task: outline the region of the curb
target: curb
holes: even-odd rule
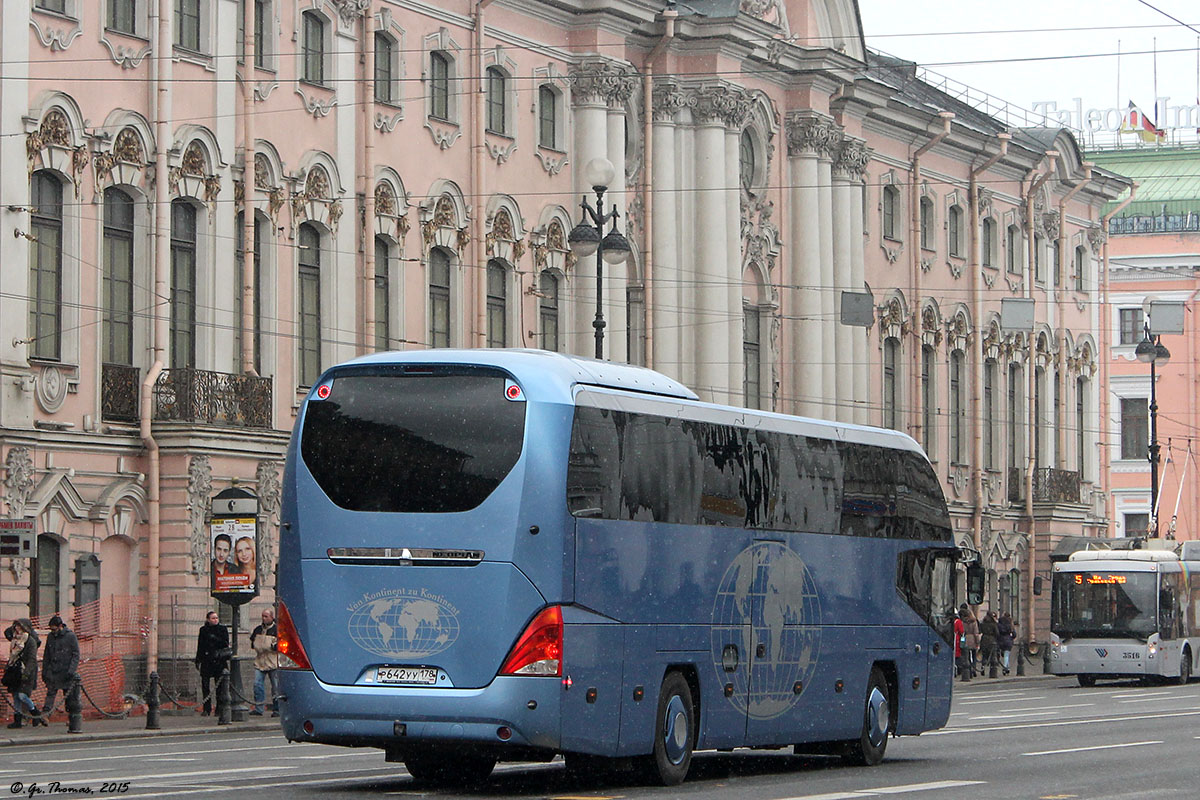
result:
[[[256,732],[278,732],[282,737],[282,728],[277,724],[262,723],[254,724],[235,723],[228,726],[214,727],[189,727],[154,730],[109,731],[73,734],[41,734],[24,737],[0,736],[0,748],[10,746],[103,741],[196,735],[201,734],[218,734]]]
[[[1037,685],[1058,679],[1059,680],[1069,679],[1073,676],[1040,673],[1033,675],[1004,677],[995,679],[983,678],[975,678],[965,683],[956,679],[954,683],[954,693],[965,692],[1001,690],[1006,687],[1013,687]]]

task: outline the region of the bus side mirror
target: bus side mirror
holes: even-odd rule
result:
[[[1035,576],[1033,580],[1033,594],[1036,596],[1041,596],[1043,589],[1043,578],[1040,576]]]
[[[967,567],[967,577],[966,586],[967,602],[969,605],[976,606],[982,604],[984,598],[985,576],[985,569],[977,562]]]

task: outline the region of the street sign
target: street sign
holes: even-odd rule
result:
[[[35,558],[37,553],[35,519],[0,519],[0,557],[23,558]]]
[[[1025,298],[1001,298],[1001,326],[1006,332],[1031,331],[1034,324],[1034,300]]]
[[[1185,303],[1177,301],[1164,301],[1152,300],[1149,304],[1148,322],[1151,336],[1167,334],[1184,334]]]
[[[840,308],[841,324],[851,326],[871,327],[874,323],[875,315],[875,308],[872,294],[865,292],[854,292],[842,291]]]

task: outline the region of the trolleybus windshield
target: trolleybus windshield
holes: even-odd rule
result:
[[[1152,572],[1125,572],[1098,570],[1057,573],[1054,577],[1051,627],[1053,632],[1064,639],[1075,637],[1118,638],[1134,637],[1144,639],[1156,630],[1157,574]]]

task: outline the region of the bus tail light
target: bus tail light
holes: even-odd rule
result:
[[[312,670],[311,665],[297,632],[293,621],[282,599],[278,604],[277,635],[277,651],[290,659],[291,664],[286,666],[281,662],[280,669],[293,669]]]
[[[551,606],[542,610],[528,625],[511,650],[500,671],[499,675],[525,675],[562,677],[562,651],[563,627],[561,607]]]

